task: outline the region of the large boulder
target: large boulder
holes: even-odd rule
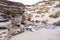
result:
[[[3,27],[1,28],[7,28],[9,31],[10,36],[9,34],[10,38],[12,33],[13,34],[16,33],[17,34],[16,32],[19,30],[19,32],[18,33],[22,32],[20,31],[24,29],[23,28],[21,25],[22,25],[21,22],[22,18],[23,20],[22,16],[24,13],[24,8],[25,6],[21,3],[13,2],[5,0],[0,0],[0,28]],[[19,27],[17,26],[15,25],[19,25]],[[3,16],[2,17],[2,15],[3,15]],[[5,17],[6,17],[6,18],[5,19]],[[18,27],[18,30],[17,29]],[[3,29],[3,30],[4,30],[5,29]]]

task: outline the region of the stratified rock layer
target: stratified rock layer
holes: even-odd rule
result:
[[[21,20],[23,19],[22,16],[24,13],[24,8],[25,6],[21,3],[13,2],[5,0],[0,0],[0,27],[1,29],[2,27],[3,31],[5,27],[8,31],[6,32],[10,33],[8,35],[9,39],[12,35],[13,34],[17,34],[23,31],[23,26],[22,28]],[[3,40],[8,40],[4,38],[5,39],[0,39]],[[5,36],[3,34],[0,35]],[[7,21],[6,22],[6,20],[7,20]],[[4,32],[5,32],[6,31],[4,31]]]

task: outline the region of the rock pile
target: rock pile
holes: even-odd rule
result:
[[[39,29],[45,28],[46,29],[54,29],[60,26],[50,25],[52,24],[46,24],[38,23],[34,23],[30,22],[32,23],[26,23],[25,26],[26,30],[34,31],[35,32]]]
[[[45,23],[45,24],[54,24],[54,25],[58,23],[60,21],[60,6],[59,5],[60,5],[60,1],[59,0],[46,0],[46,1],[45,0],[44,1],[41,1],[33,5],[26,5],[26,7],[25,7],[25,14],[29,14],[26,16],[27,17],[27,19],[29,19],[30,18],[30,20],[28,20],[30,22],[30,21],[34,21],[35,22]],[[27,16],[30,15],[31,15],[29,18]],[[57,14],[57,15],[56,15]],[[53,21],[52,20],[53,20]],[[52,21],[52,22],[51,21]]]

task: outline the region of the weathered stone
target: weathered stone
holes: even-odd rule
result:
[[[12,30],[11,34],[14,35],[24,32],[24,27],[21,26],[17,24],[13,25],[11,30]]]
[[[4,28],[1,29],[0,27],[0,40],[9,40],[9,33],[8,29],[2,29]]]
[[[60,15],[60,11],[58,11],[55,13],[50,15],[50,17],[54,18],[58,18]]]
[[[39,23],[35,23],[31,22],[32,23],[26,23],[25,26],[26,30],[34,31],[35,32],[39,29],[45,28],[46,29],[54,29],[60,26],[57,26],[50,24]]]
[[[12,36],[12,34],[16,34],[19,33],[23,31],[23,28],[21,23],[21,20],[24,19],[22,17],[23,14],[24,14],[24,7],[25,7],[22,3],[12,2],[7,0],[0,0],[0,14],[1,16],[0,16],[0,19],[1,19],[0,21],[2,22],[0,22],[0,28],[7,28],[9,32],[8,31],[9,35],[8,35],[10,37]],[[4,17],[2,15],[5,15]],[[7,17],[7,18],[4,18],[4,17]],[[8,20],[7,19],[8,19]],[[6,21],[7,20],[7,21]],[[4,29],[3,30],[4,30]]]
[[[46,0],[43,1],[39,1],[39,2],[33,5],[26,5],[26,7],[25,7],[25,14],[28,14],[27,17],[25,18],[26,19],[26,18],[29,19],[29,15],[32,15],[32,16],[30,16],[30,20],[27,21],[25,20],[27,22],[29,21],[29,22],[32,22],[32,21],[35,22],[37,21],[41,23],[45,23],[45,24],[57,24],[60,21],[60,18],[59,17],[60,17],[60,15],[59,15],[60,13],[58,11],[60,11],[60,7],[57,6],[60,4],[60,1],[59,0],[48,0],[46,1]],[[52,20],[55,20],[55,21],[52,21]],[[37,17],[37,16],[39,16]],[[57,14],[58,13],[58,14]],[[50,16],[51,16],[51,17]],[[52,21],[52,22],[51,21]]]

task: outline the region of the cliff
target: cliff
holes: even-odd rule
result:
[[[22,3],[12,2],[11,1],[7,1],[7,0],[0,0],[0,30],[1,31],[0,34],[2,34],[0,35],[0,40],[9,40],[9,39],[12,36],[12,34],[17,34],[23,31],[23,29],[22,26],[21,26],[22,24],[21,24],[21,21],[23,18],[22,18],[22,15],[24,14],[24,11],[26,11],[24,10],[25,6]],[[4,28],[6,28],[6,30],[4,31]],[[5,34],[3,35],[3,33]],[[3,35],[2,37],[1,35]],[[4,32],[5,32],[5,33]]]
[[[24,8],[25,6],[21,3],[13,2],[5,0],[0,0],[0,12],[10,15],[11,13],[13,15],[18,14],[22,15],[24,12]]]

